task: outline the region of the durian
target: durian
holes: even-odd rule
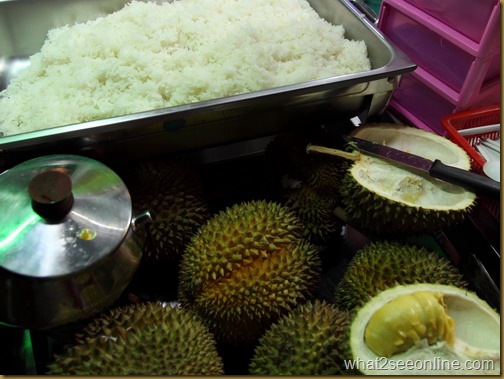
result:
[[[135,197],[150,196],[158,193],[172,187],[181,188],[193,194],[198,195],[204,190],[197,171],[191,166],[178,160],[170,158],[154,158],[152,159],[144,160],[129,166],[119,171],[130,191]]]
[[[346,336],[345,332],[349,324],[349,314],[324,301],[315,300],[300,306],[282,318],[276,323],[260,338],[259,343],[256,347],[249,368],[249,373],[253,375],[332,375],[344,373],[342,357],[344,353],[342,341]]]
[[[368,301],[357,311],[349,329],[348,358],[348,366],[365,374],[398,375],[454,375],[467,374],[472,375],[491,374],[496,375],[500,373],[500,315],[474,293],[454,286],[434,284],[413,284],[396,286],[383,291]]]
[[[145,259],[155,262],[160,262],[164,261],[177,262],[179,261],[187,244],[200,227],[210,218],[210,213],[206,201],[201,197],[182,190],[184,189],[175,190],[172,188],[160,192],[156,195],[149,197],[142,207],[153,210],[155,215],[153,223],[149,225],[149,231],[144,250]]]
[[[337,202],[339,204],[341,199],[340,190],[342,181],[349,167],[349,165],[347,161],[340,159],[329,158],[320,156],[316,156],[316,160],[313,165],[312,169],[305,182],[307,186],[312,188],[325,197],[331,198],[333,202]]]
[[[297,188],[291,189],[286,196],[286,205],[292,209],[306,226],[308,231],[310,240],[315,244],[320,245],[326,245],[337,241],[341,236],[342,228],[344,224],[336,210],[341,206],[340,185],[348,166],[348,162],[321,155],[309,155],[310,169],[306,174],[304,179]]]
[[[330,136],[324,134],[320,135],[308,133],[304,130],[303,132],[292,132],[278,135],[266,146],[265,155],[266,170],[270,175],[272,180],[277,180],[282,179],[286,182],[295,183],[304,183],[316,188],[320,191],[329,191],[331,196],[338,197],[338,184],[342,178],[342,174],[347,170],[342,170],[342,163],[347,163],[341,160],[336,160],[322,155],[310,154],[306,154],[306,148],[309,143],[326,143],[333,140]]]
[[[256,340],[274,320],[308,298],[316,287],[320,273],[320,260],[317,249],[306,240],[303,225],[291,210],[275,202],[259,201],[251,201],[233,205],[220,212],[204,225],[193,238],[186,250],[181,261],[179,279],[179,299],[183,305],[192,309],[206,321],[218,340],[229,344],[250,343]]]
[[[359,158],[353,163],[342,181],[341,190],[342,201],[348,223],[368,234],[378,236],[398,236],[429,233],[458,224],[465,218],[475,202],[476,196],[463,188],[437,179],[396,166],[382,159],[361,154]],[[433,160],[438,159],[445,164],[468,170],[470,169],[470,158],[464,150],[449,140],[439,135],[411,127],[391,124],[370,124],[357,128],[352,134],[357,137],[389,146]]]
[[[428,250],[425,248],[394,241],[375,241],[369,243],[359,250],[351,260],[341,280],[337,285],[334,298],[337,305],[343,309],[353,309],[362,305],[375,295],[381,291],[399,284],[427,283],[450,284],[464,289],[467,285],[461,274],[453,264],[448,259],[441,256],[436,252]]]
[[[90,323],[77,338],[75,344],[69,346],[50,363],[48,374],[53,375],[204,375],[224,375],[222,360],[217,351],[214,338],[198,317],[187,310],[161,303],[138,303],[115,308],[100,316]]]
[[[286,205],[293,210],[306,227],[311,241],[315,244],[320,245],[324,245],[336,241],[341,235],[343,223],[340,218],[336,215],[335,211],[339,204],[336,198],[308,185],[302,185],[300,188],[292,190],[287,196]]]
[[[143,259],[155,264],[159,262],[178,263],[185,247],[194,233],[210,218],[210,212],[202,194],[203,190],[199,175],[193,167],[178,161],[170,159],[155,159],[143,161],[132,166],[125,175],[131,195],[134,208],[138,210],[149,210],[153,212],[154,222],[149,225],[149,232],[146,239]]]

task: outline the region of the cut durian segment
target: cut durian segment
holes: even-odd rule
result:
[[[360,308],[351,323],[349,345],[352,359],[362,373],[385,375],[397,374],[401,375],[484,374],[500,374],[500,315],[485,302],[472,292],[449,285],[429,284],[412,284],[395,286],[379,293]],[[373,331],[381,335],[381,347],[377,347],[376,339],[370,344],[365,334]]]
[[[475,194],[461,187],[431,177],[423,173],[415,172],[376,157],[361,154],[360,158],[353,163],[345,177],[341,189],[341,195],[348,221],[356,227],[375,234],[389,235],[429,233],[461,222],[473,205],[476,198]],[[411,127],[392,124],[370,124],[358,128],[353,134],[354,136],[418,155],[432,160],[439,159],[445,164],[467,170],[470,170],[470,158],[464,150],[449,140],[439,135]]]
[[[419,291],[399,296],[385,304],[372,315],[365,330],[365,341],[369,348],[379,356],[390,357],[395,354],[406,351],[424,339],[431,345],[437,341],[446,341],[450,347],[454,345],[454,320],[448,315],[446,307],[443,302],[443,295],[438,292]]]

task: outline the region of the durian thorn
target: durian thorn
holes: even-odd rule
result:
[[[308,144],[306,148],[306,152],[308,153],[313,152],[334,156],[340,157],[345,159],[354,161],[359,159],[361,154],[360,153],[356,151],[352,152],[348,152],[341,150],[320,146]]]

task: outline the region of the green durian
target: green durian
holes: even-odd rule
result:
[[[346,337],[345,332],[350,320],[348,313],[340,310],[335,306],[324,301],[314,300],[298,307],[272,325],[260,339],[254,351],[249,368],[249,373],[253,375],[334,375],[344,373],[343,355],[344,353],[342,340]]]
[[[229,344],[254,342],[275,319],[310,297],[316,288],[320,273],[320,260],[317,249],[307,241],[303,225],[294,213],[286,207],[274,202],[260,201],[251,201],[230,206],[216,215],[200,229],[186,249],[180,266],[179,283],[179,299],[183,305],[193,310],[205,320],[218,340]]]
[[[171,158],[154,158],[141,161],[122,169],[120,173],[132,195],[133,199],[138,198],[141,203],[141,197],[155,195],[170,188],[183,189],[191,194],[200,195],[203,190],[203,186],[199,174],[193,166],[178,160]]]
[[[144,250],[144,258],[154,262],[166,261],[177,262],[181,259],[182,254],[192,237],[197,231],[211,216],[207,203],[202,197],[190,193],[183,190],[175,191],[172,188],[159,193],[155,196],[150,197],[143,206],[154,211],[154,222],[150,224]]]
[[[341,207],[341,201],[340,190],[341,182],[347,170],[348,164],[345,160],[319,155],[312,155],[310,157],[310,170],[305,179],[298,187],[290,190],[286,195],[286,205],[293,209],[297,215],[305,225],[308,231],[309,237],[312,242],[319,245],[326,245],[341,239],[341,234],[344,223],[336,210]]]
[[[297,131],[278,135],[268,144],[265,150],[265,158],[266,168],[273,180],[285,179],[289,179],[294,182],[299,182],[307,184],[322,191],[328,190],[332,196],[338,196],[337,188],[343,173],[342,164],[347,163],[342,160],[317,154],[307,154],[307,146],[310,144],[333,142],[333,138],[324,134],[320,135],[306,132]]]
[[[168,159],[156,159],[141,162],[131,167],[126,176],[127,184],[130,189],[134,210],[151,210],[155,220],[149,227],[145,245],[143,259],[152,263],[165,262],[172,264],[178,262],[187,244],[196,231],[210,218],[210,212],[207,203],[202,195],[203,187],[197,172],[193,167],[176,160]]]
[[[305,182],[304,183],[315,190],[321,195],[330,199],[334,202],[340,203],[341,199],[340,188],[343,180],[349,167],[349,163],[345,160],[331,157],[316,156],[312,169]]]
[[[436,252],[420,247],[399,242],[376,241],[369,243],[359,250],[351,260],[348,266],[336,288],[335,295],[335,303],[342,309],[351,310],[362,305],[379,292],[399,284],[432,283],[452,285],[462,288],[466,288],[467,284],[458,270],[448,259],[441,256]]]
[[[108,375],[220,375],[224,374],[222,360],[217,351],[214,338],[198,317],[187,310],[161,303],[138,303],[115,308],[97,317],[84,328],[83,332],[78,335],[74,344],[69,346],[60,354],[56,355],[53,362],[48,365],[48,375],[91,375],[95,376]]]
[[[336,215],[335,211],[339,204],[337,199],[308,185],[302,185],[300,188],[292,190],[287,196],[286,205],[293,210],[306,227],[310,239],[314,244],[323,245],[333,242],[341,238],[343,223],[340,218]]]
[[[476,198],[475,194],[463,188],[405,168],[394,165],[388,161],[360,153],[360,158],[353,162],[343,180],[340,191],[347,222],[365,233],[376,236],[398,236],[431,233],[457,224],[464,220],[474,204]],[[432,160],[439,159],[445,164],[468,170],[470,169],[470,158],[464,150],[449,140],[439,135],[411,127],[392,124],[369,124],[356,129],[353,136],[382,144],[415,154]]]

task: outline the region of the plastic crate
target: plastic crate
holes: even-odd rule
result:
[[[462,136],[458,131],[470,128],[501,123],[501,109],[500,105],[491,105],[486,107],[459,112],[443,117],[440,123],[446,132],[446,137],[464,149],[468,154],[471,160],[471,169],[476,172],[483,173],[483,166],[487,161],[476,151],[475,146],[479,138],[488,138],[495,139],[500,138],[500,130],[498,131],[477,134],[468,136]],[[500,202],[489,198],[483,197],[480,203],[498,220],[500,216]]]
[[[416,7],[402,0],[383,0],[381,11],[377,27],[389,38],[419,66],[456,91],[461,93],[461,97],[465,97],[466,92],[473,92],[477,89],[485,87],[489,83],[500,79],[500,32],[498,23],[494,23],[494,29],[486,31],[482,40],[478,44],[454,29]]]
[[[423,80],[420,72],[418,68],[415,72],[403,76],[400,85],[395,91],[390,103],[390,107],[399,113],[411,124],[417,127],[425,130],[434,132],[441,135],[446,134],[440,123],[442,117],[456,111],[456,105],[434,86]]]
[[[409,3],[414,5],[429,15],[433,17],[479,44],[485,41],[489,38],[489,33],[495,32],[495,25],[499,23],[500,4],[498,0],[405,0]]]
[[[498,81],[488,86],[476,95],[471,98],[471,101],[462,101],[459,93],[453,90],[421,68],[419,66],[414,72],[403,75],[400,85],[395,91],[390,102],[390,108],[394,110],[410,123],[419,128],[434,132],[441,135],[445,135],[446,131],[441,124],[441,120],[445,115],[489,104],[500,103],[500,82]]]

